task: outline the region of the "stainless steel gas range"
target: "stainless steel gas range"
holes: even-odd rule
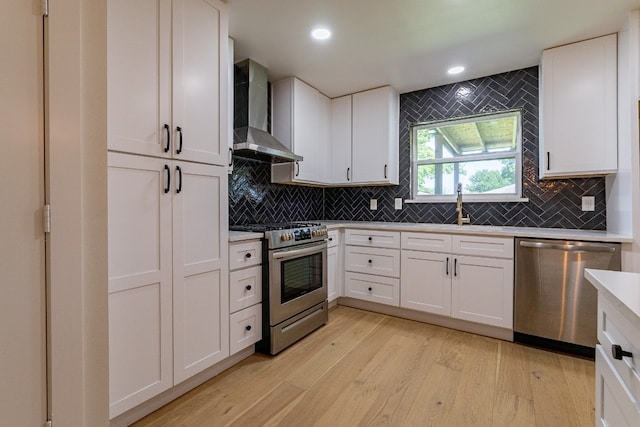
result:
[[[286,223],[284,224],[253,224],[229,227],[233,230],[240,231],[263,232],[263,339],[255,345],[257,351],[274,355],[328,322],[327,284],[327,227],[316,223]]]

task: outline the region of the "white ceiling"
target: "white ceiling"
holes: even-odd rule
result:
[[[235,60],[251,58],[267,67],[271,81],[294,75],[331,97],[390,84],[402,93],[537,65],[542,49],[619,31],[625,26],[628,11],[640,8],[640,0],[227,0],[230,22],[230,35],[235,41]],[[334,35],[329,41],[317,42],[308,37],[312,28],[321,24],[330,27]],[[466,71],[454,77],[446,75],[446,70],[453,65],[465,65]]]

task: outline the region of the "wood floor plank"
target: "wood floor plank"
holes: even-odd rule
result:
[[[498,391],[517,396],[528,401],[532,401],[532,393],[531,389],[529,368],[530,364],[530,352],[522,345],[501,341],[498,348],[499,354],[497,388]]]
[[[540,349],[529,348],[531,353],[530,364],[530,379],[532,390],[535,414],[535,420],[536,426],[544,427],[556,425],[584,427],[578,423],[569,387],[560,364],[558,354]],[[594,424],[593,419],[590,425]]]
[[[545,426],[585,426],[594,424],[594,361],[587,360],[435,326],[345,307],[338,307],[330,311],[329,323],[275,357],[256,354],[138,422],[134,427],[227,426],[355,426],[359,425],[416,426]]]
[[[304,393],[304,390],[300,388],[283,381],[278,384],[274,389],[270,391],[241,415],[228,425],[237,427],[256,426],[261,425],[263,420],[270,419],[275,416],[292,401]]]
[[[535,419],[535,414],[533,401],[529,399],[503,391],[497,391],[493,408],[492,421],[491,425],[495,427],[530,427]]]

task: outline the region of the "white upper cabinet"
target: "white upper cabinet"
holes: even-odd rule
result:
[[[541,103],[540,140],[540,178],[598,175],[614,173],[617,169],[617,35],[610,35],[543,51],[542,58],[540,86]]]
[[[220,83],[228,81],[227,56],[228,44],[225,5],[217,0],[145,0],[141,1],[113,0],[108,3],[108,146],[110,150],[221,165],[228,165],[227,92]],[[136,31],[133,43],[132,31]]]
[[[337,98],[331,99],[331,135],[330,148],[331,154],[329,183],[351,183],[352,179],[352,120],[352,95],[348,95]]]
[[[294,77],[290,77],[274,83],[272,87],[273,101],[273,136],[296,154],[303,157],[302,161],[276,164],[272,165],[272,178],[273,182],[314,183],[322,183],[326,175],[325,170],[328,157],[328,141],[324,141],[328,132],[328,123],[326,105],[330,100],[314,88]]]
[[[353,183],[381,184],[398,184],[399,116],[399,94],[392,88],[388,86],[357,93],[352,96],[352,161]]]

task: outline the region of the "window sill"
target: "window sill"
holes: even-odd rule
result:
[[[489,198],[485,197],[480,198],[469,195],[463,197],[463,203],[514,203],[529,202],[528,198],[513,196],[497,196]],[[407,199],[402,202],[405,203],[410,204],[419,203],[455,203],[457,200],[456,196],[433,196],[428,199]]]

